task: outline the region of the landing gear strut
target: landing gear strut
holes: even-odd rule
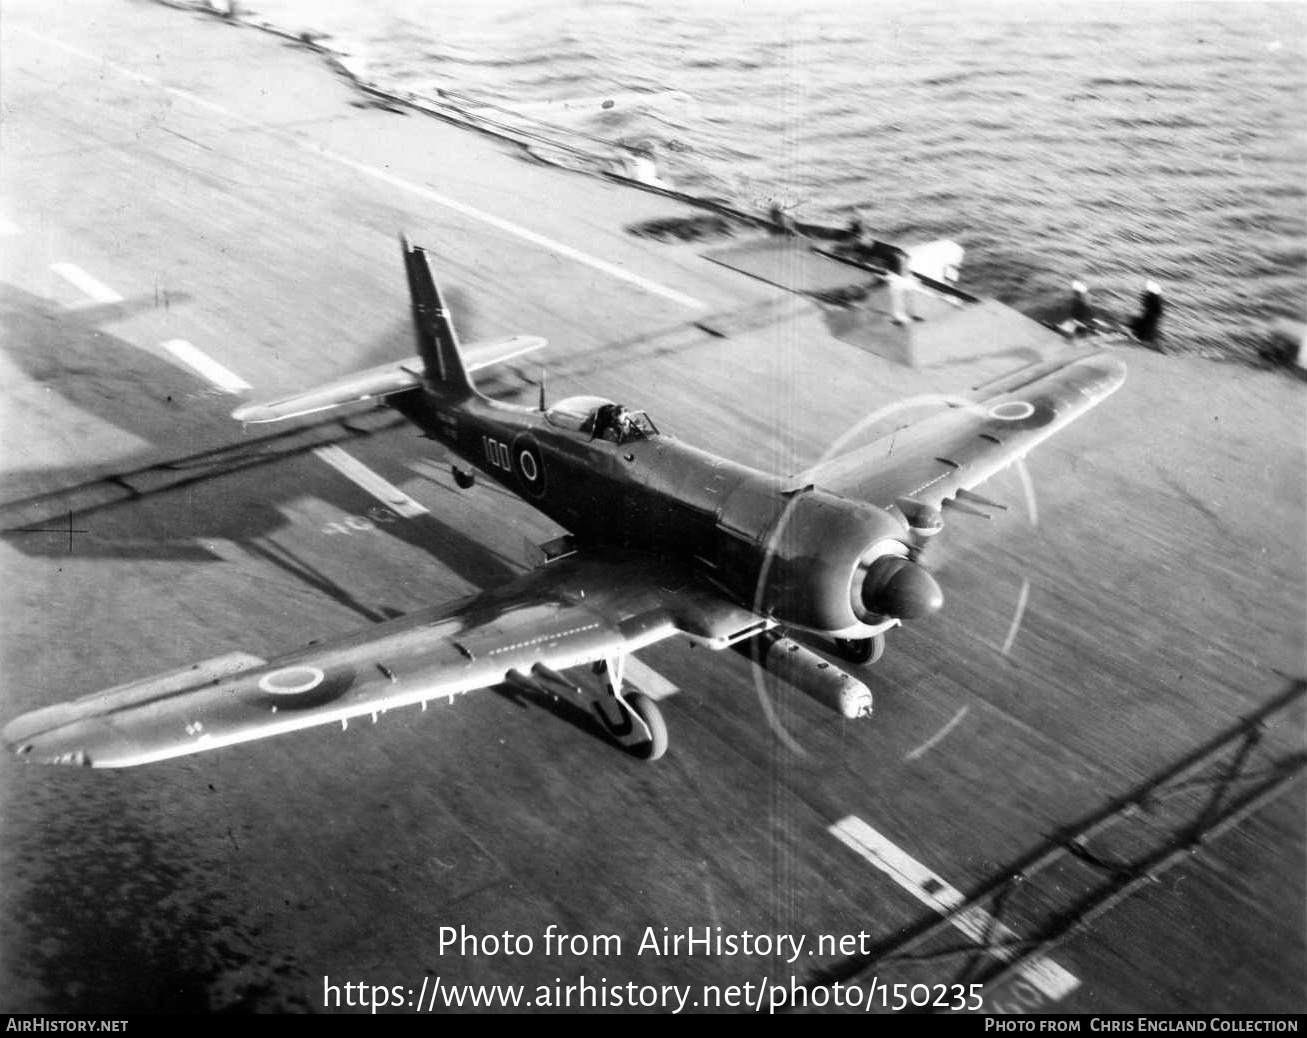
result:
[[[868,638],[856,639],[835,638],[835,646],[840,655],[851,662],[859,664],[873,664],[879,661],[885,651],[885,642],[883,633]]]
[[[654,700],[638,690],[622,693],[623,656],[594,664],[594,672],[605,676],[607,694],[594,704],[594,712],[615,740],[632,755],[647,761],[656,761],[664,755],[668,747],[668,731],[662,715]]]

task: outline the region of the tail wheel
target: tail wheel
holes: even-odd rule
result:
[[[873,664],[879,661],[884,654],[885,646],[884,633],[861,639],[835,639],[835,645],[841,656],[853,663],[862,664]]]
[[[624,697],[630,708],[648,728],[651,735],[651,740],[632,747],[631,752],[638,757],[647,761],[656,761],[665,754],[669,742],[666,724],[660,710],[653,699],[642,692],[632,691]]]

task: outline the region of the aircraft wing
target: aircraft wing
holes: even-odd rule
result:
[[[340,406],[384,397],[421,386],[423,377],[423,361],[418,356],[403,361],[391,362],[345,376],[314,388],[275,400],[242,406],[233,412],[233,419],[247,423],[263,423],[279,421],[314,413]],[[518,335],[498,340],[472,344],[464,348],[465,366],[471,372],[507,361],[545,347],[548,341],[539,337]]]
[[[795,476],[795,486],[815,485],[839,494],[887,508],[896,505],[907,513],[921,506],[937,510],[996,474],[1110,395],[1125,382],[1125,363],[1109,353],[1077,354],[1041,362],[1000,378],[946,408]]]
[[[240,652],[26,714],[5,727],[2,738],[9,749],[28,760],[102,767],[133,766],[361,717],[487,687],[533,674],[558,682],[562,669],[602,660],[612,660],[679,632],[718,647],[767,626],[749,611],[734,607],[686,572],[649,558],[579,553],[530,572],[507,585],[450,605],[420,611],[331,642],[312,645],[269,662]],[[572,689],[585,707],[592,702],[579,687]]]

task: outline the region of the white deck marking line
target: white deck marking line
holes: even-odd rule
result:
[[[889,876],[920,901],[941,914],[949,913],[966,900],[961,892],[948,884],[857,816],[849,816],[828,828],[833,835]],[[1080,980],[1063,967],[1046,957],[1038,957],[1019,966],[1018,975],[1052,1002],[1058,1000],[1080,987]],[[988,947],[992,942],[1014,939],[1016,934],[979,906],[961,911],[950,920],[969,940]],[[1015,958],[1014,952],[1002,949],[992,949],[992,954],[1005,961]]]
[[[406,519],[430,513],[425,507],[338,446],[329,445],[313,450],[315,455],[376,498],[393,511]],[[226,392],[240,392],[252,387],[240,377],[223,366],[186,341],[177,339],[164,342],[164,348]]]
[[[271,133],[309,153],[355,171],[383,183],[463,214],[559,255],[597,270],[691,309],[702,310],[708,308],[702,301],[501,218],[384,170],[319,147],[268,124],[249,119],[181,88],[168,86],[158,80],[29,29],[21,27],[18,31],[93,63],[100,68],[108,68],[134,81],[157,88],[206,110],[220,114],[241,124]]]
[[[633,655],[627,655],[624,666],[625,676],[629,679],[653,700],[662,700],[678,693],[680,689],[671,681]]]
[[[113,290],[80,268],[68,262],[59,262],[51,265],[51,269],[81,291],[93,301],[99,303],[113,303],[122,301],[123,297]]]
[[[429,513],[427,509],[417,501],[373,471],[338,446],[330,445],[315,449],[312,453],[378,499],[389,508],[405,518],[412,518]]]
[[[650,293],[670,300],[691,309],[705,310],[707,305],[697,299],[547,237],[428,188],[412,183],[386,171],[357,161],[336,153],[301,144],[307,150],[372,178],[473,218],[530,243],[634,285]]]
[[[211,358],[189,342],[179,339],[172,339],[161,343],[162,347],[180,361],[207,379],[218,388],[228,393],[240,393],[253,388],[245,380]]]
[[[925,742],[904,757],[905,762],[918,759],[945,738],[965,717],[969,711],[969,707],[964,705],[938,732]]]
[[[1023,578],[1017,602],[1017,606],[1001,650],[1002,655],[1007,655],[1015,641],[1028,601],[1030,589],[1029,579]]]

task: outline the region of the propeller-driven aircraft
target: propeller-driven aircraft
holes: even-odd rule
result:
[[[1107,353],[1075,353],[1024,368],[892,434],[876,440],[787,480],[725,459],[661,432],[646,413],[587,395],[533,408],[495,400],[478,393],[424,250],[403,241],[419,359],[385,366],[277,401],[240,407],[232,416],[245,423],[273,422],[374,398],[395,409],[472,467],[453,469],[459,487],[471,487],[478,473],[499,483],[570,532],[544,547],[546,562],[509,583],[458,602],[422,610],[331,642],[317,643],[270,661],[241,651],[26,714],[4,728],[4,743],[27,760],[109,768],[143,764],[377,713],[507,683],[566,696],[599,719],[615,741],[638,756],[655,759],[667,749],[667,730],[655,701],[623,679],[630,654],[678,634],[713,649],[745,648],[760,665],[850,719],[871,714],[872,697],[865,683],[786,635],[791,629],[820,637],[855,664],[879,658],[886,630],[942,608],[942,589],[919,559],[919,547],[941,528],[945,509],[982,510],[988,503],[973,489],[1114,392],[1126,377],[1122,360]],[[565,671],[587,665],[603,680],[569,678]]]

